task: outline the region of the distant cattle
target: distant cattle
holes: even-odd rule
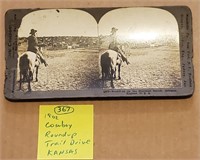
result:
[[[68,45],[67,48],[68,49],[72,49],[72,46]]]
[[[72,46],[73,49],[78,48],[79,48],[79,44],[73,43]]]
[[[116,70],[118,70],[118,79],[121,79],[120,72],[122,60],[120,54],[117,52],[113,50],[107,50],[105,51],[101,54],[100,61],[102,77],[103,86],[104,84],[104,80],[109,79],[111,82],[111,87],[114,88],[113,79],[117,78],[116,77]],[[118,69],[117,67],[118,65]]]

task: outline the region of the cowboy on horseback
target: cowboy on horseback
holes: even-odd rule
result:
[[[119,53],[119,55],[122,59],[122,60],[126,62],[127,65],[130,64],[130,63],[127,58],[123,50],[122,49],[120,43],[119,45],[117,41],[117,37],[116,32],[119,30],[117,28],[113,27],[112,26],[111,32],[111,36],[110,34],[111,40],[111,42],[109,46],[109,49],[113,50]]]
[[[39,48],[43,45],[39,45],[38,42],[36,35],[37,30],[33,29],[31,29],[30,34],[30,36],[28,38],[28,47],[27,51],[29,51],[33,52],[39,56],[41,63],[44,63],[45,67],[46,66],[48,65],[42,54],[41,50]]]

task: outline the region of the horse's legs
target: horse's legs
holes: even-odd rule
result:
[[[113,79],[113,77],[115,70],[114,71],[111,67],[111,78],[110,76],[111,80],[111,87],[114,88]]]
[[[114,73],[113,78],[116,79],[116,70],[117,70],[115,66],[115,70]]]
[[[121,64],[119,64],[118,67],[118,75],[119,81],[121,78],[120,74],[121,70]]]
[[[104,84],[105,76],[105,71],[103,67],[102,68],[102,88],[104,88]]]
[[[31,85],[32,77],[32,73],[33,72],[29,71],[29,74],[27,78],[28,80],[28,92],[32,91],[31,90]]]
[[[19,86],[19,90],[21,90],[22,80],[22,73],[20,71],[20,75]]]
[[[102,80],[104,80],[105,76],[104,78],[105,75],[103,67],[102,70]]]
[[[39,66],[36,66],[36,82],[38,82],[38,72]]]
[[[28,92],[31,92],[31,87],[30,80],[28,80]]]

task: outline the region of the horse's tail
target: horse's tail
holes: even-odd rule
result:
[[[112,61],[110,56],[109,58],[109,54],[110,53],[106,52],[102,54],[101,57],[101,62],[102,74],[105,74],[105,78],[110,75],[111,65]]]
[[[20,72],[23,76],[27,76],[27,75],[31,68],[30,67],[30,62],[28,58],[28,55],[26,54],[24,54],[20,57],[19,62],[19,66]]]
[[[23,79],[30,80],[34,79],[33,78],[33,74],[35,62],[35,58],[34,60],[29,58],[31,57],[30,54],[31,53],[24,53],[19,59],[19,66],[20,74],[20,78],[23,77]]]

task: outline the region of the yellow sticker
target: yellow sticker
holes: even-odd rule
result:
[[[93,159],[93,105],[40,105],[39,124],[38,147],[38,159]]]

